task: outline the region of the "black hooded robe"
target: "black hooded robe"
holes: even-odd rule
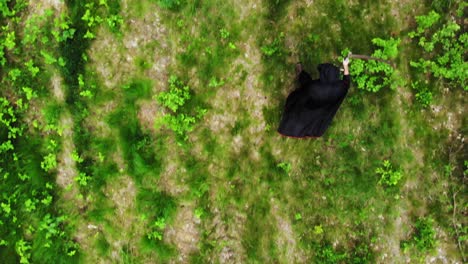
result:
[[[338,68],[331,64],[320,64],[318,68],[320,75],[320,80],[312,80],[309,74],[302,70],[298,77],[299,87],[289,95],[286,101],[284,112],[278,130],[279,133],[285,136],[301,138],[310,137],[318,137],[322,136],[328,127],[347,94],[350,84],[350,75],[345,75],[341,81],[340,76],[340,72]]]

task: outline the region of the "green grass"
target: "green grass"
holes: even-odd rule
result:
[[[36,48],[21,47],[25,52],[6,51],[8,64],[0,72],[2,88],[0,96],[7,98],[16,109],[18,99],[26,96],[20,88],[28,85],[39,95],[31,101],[29,110],[19,111],[15,126],[24,126],[24,134],[13,140],[16,156],[2,153],[0,175],[2,181],[0,237],[10,244],[0,246],[0,256],[8,262],[19,262],[15,244],[21,238],[31,245],[31,260],[35,262],[87,263],[99,260],[124,263],[169,262],[208,263],[373,263],[377,261],[421,261],[436,254],[420,245],[406,251],[399,248],[401,242],[427,240],[428,228],[417,219],[433,216],[433,231],[446,233],[448,238],[436,241],[435,246],[451,261],[462,262],[461,250],[457,248],[457,234],[467,225],[460,208],[466,201],[463,182],[466,156],[463,144],[456,136],[465,135],[464,92],[452,89],[444,91],[445,84],[415,71],[408,64],[422,54],[415,43],[403,42],[397,67],[409,84],[394,90],[385,89],[373,94],[358,91],[354,85],[325,135],[321,139],[297,140],[280,137],[276,132],[286,96],[294,87],[294,64],[299,61],[316,78],[318,62],[335,62],[342,49],[349,48],[355,53],[371,54],[373,38],[404,37],[414,25],[411,16],[424,14],[428,9],[416,0],[395,5],[390,1],[315,1],[309,6],[305,1],[273,0],[242,2],[234,0],[181,1],[137,0],[124,4],[108,0],[108,8],[95,1],[66,1],[64,7],[77,31],[74,38],[62,43],[38,44]],[[155,128],[152,122],[167,111],[154,98],[167,89],[169,75],[176,75],[192,90],[182,112],[193,115],[197,106],[208,110],[182,143],[171,130]],[[428,79],[427,86],[434,96],[433,103],[439,112],[417,106],[409,82]],[[402,170],[402,179],[394,186],[379,185],[380,176],[376,171],[384,160],[390,160],[394,167]],[[54,245],[45,248],[47,229],[39,230],[46,213],[55,221],[63,214],[70,218],[57,226],[64,236],[53,236]],[[84,172],[92,178],[87,186],[78,186],[74,181],[67,191],[58,185],[65,169],[73,173]],[[24,71],[23,62],[36,58],[42,77],[37,78],[24,74],[15,81],[7,77],[10,70],[17,68]],[[92,13],[103,18],[103,24],[90,28],[81,20],[86,11],[85,3],[95,3]],[[45,172],[39,165],[47,153],[58,155],[58,169]],[[65,66],[43,64],[40,49],[64,58]],[[26,212],[26,199],[44,199],[48,193],[54,198],[49,206],[39,202],[35,212]],[[84,159],[72,168],[65,168],[62,155],[75,151]],[[65,103],[54,96],[51,77],[58,75],[63,82],[59,88],[65,95]],[[455,10],[457,1],[434,1],[434,9],[447,12]],[[123,16],[123,27],[110,28],[105,19],[112,15]],[[22,26],[11,18],[1,18],[1,26],[12,23],[20,40]],[[7,203],[11,204],[17,222],[7,218]],[[130,31],[129,22],[145,28],[144,32]],[[0,140],[7,139],[6,127],[0,122]],[[66,257],[75,241],[78,251],[74,257]],[[52,13],[43,28],[50,28],[57,13]],[[82,38],[89,29],[96,36],[95,40]],[[47,149],[51,139],[57,142],[56,150]],[[92,92],[91,98],[80,95],[84,88]],[[66,118],[71,118],[72,128],[64,129]],[[86,229],[89,224],[99,227],[95,231]],[[165,227],[157,226],[160,219],[165,219]],[[43,130],[44,123],[57,129]],[[137,41],[138,46],[129,48],[130,41]],[[30,14],[21,13],[20,22]],[[176,219],[183,219],[188,223],[175,223]],[[113,80],[105,80],[103,75],[112,76]],[[124,234],[135,234],[125,239]]]

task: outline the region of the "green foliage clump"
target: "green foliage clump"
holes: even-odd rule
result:
[[[422,86],[419,82],[415,82],[411,84],[412,87],[416,92],[415,98],[417,103],[419,103],[422,107],[426,108],[430,106],[432,104],[433,98],[432,92],[426,87]]]
[[[384,62],[376,60],[371,60],[353,59],[353,61],[349,67],[351,76],[353,76],[353,80],[357,83],[358,89],[361,89],[372,92],[377,92],[383,88],[388,87],[395,89],[402,81],[398,76],[392,66]],[[376,38],[371,41],[375,45],[380,48],[375,50],[371,57],[373,57],[384,60],[395,59],[398,55],[398,46],[402,40],[392,38],[385,40],[378,38]],[[342,53],[343,58],[347,56],[349,52],[349,49],[345,49]]]
[[[402,243],[402,248],[407,251],[410,247],[414,247],[421,252],[425,253],[435,248],[436,243],[436,239],[435,237],[436,233],[434,229],[434,220],[429,217],[427,218],[421,218],[416,221],[415,226],[415,231],[413,235],[409,240]]]
[[[158,102],[164,106],[171,109],[175,114],[179,108],[184,105],[187,100],[189,100],[191,96],[189,91],[189,87],[181,82],[176,76],[172,75],[169,79],[169,86],[170,88],[168,92],[162,92],[156,97]]]
[[[410,65],[415,68],[419,69],[425,73],[430,73],[437,78],[442,78],[446,80],[450,83],[456,86],[461,86],[464,90],[468,90],[466,79],[468,75],[468,64],[466,61],[466,51],[468,48],[468,33],[462,31],[461,26],[452,20],[440,24],[441,16],[433,10],[429,14],[416,17],[416,21],[418,25],[416,31],[409,33],[410,38],[417,40],[419,46],[423,48],[424,52],[423,57],[416,61],[411,61]]]
[[[0,0],[0,14],[2,14],[2,17],[13,17],[26,8],[28,4],[28,2],[24,0],[10,1],[12,0]]]
[[[394,186],[398,184],[402,177],[403,176],[400,170],[394,170],[389,160],[384,160],[382,166],[382,167],[377,168],[375,172],[381,176],[381,180],[380,178],[379,183],[387,186]]]
[[[347,252],[342,253],[338,252],[330,245],[324,245],[326,246],[321,246],[316,252],[316,259],[318,263],[327,264],[334,264],[339,263],[346,260],[348,256]]]
[[[167,254],[171,252],[171,248],[163,242],[163,237],[164,231],[168,223],[171,223],[177,208],[176,200],[172,197],[164,193],[155,191],[148,189],[142,189],[137,197],[137,204],[140,212],[142,212],[141,218],[145,220],[149,220],[150,224],[149,228],[146,234],[145,238],[155,249],[158,253]]]
[[[226,83],[225,82],[223,79],[218,80],[216,77],[212,77],[209,82],[208,86],[212,88],[214,88],[222,86]]]
[[[289,174],[290,170],[291,172],[292,167],[290,163],[284,162],[282,162],[278,164],[277,167],[281,169],[287,174]]]
[[[21,239],[16,242],[15,247],[16,252],[20,258],[20,263],[30,263],[29,258],[30,260],[31,255],[30,251],[31,249],[31,245],[27,242],[22,239]]]
[[[156,96],[157,101],[162,105],[170,109],[172,113],[166,114],[161,118],[157,119],[155,123],[156,129],[165,126],[175,132],[179,139],[186,140],[188,139],[187,133],[192,131],[196,122],[201,119],[205,115],[207,110],[198,107],[188,113],[190,109],[184,109],[184,106],[191,97],[189,86],[183,84],[176,76],[171,76],[169,80],[169,91],[163,92]]]
[[[71,39],[73,38],[76,31],[76,29],[70,27],[71,23],[70,19],[67,15],[62,13],[60,17],[54,19],[54,25],[55,29],[51,32],[57,42],[63,42],[67,40],[67,39]]]
[[[16,44],[15,39],[16,41],[15,32],[16,31],[6,32],[6,36],[3,40],[3,45],[9,50],[13,50],[15,48]],[[6,25],[5,27],[7,27]]]
[[[56,168],[57,166],[56,154],[50,153],[44,157],[44,161],[42,162],[41,163],[41,168],[48,172],[51,170]]]
[[[421,251],[426,251],[430,250],[434,248],[436,243],[435,236],[435,231],[433,226],[434,222],[435,221],[431,218],[422,218],[417,221],[415,225],[416,229],[416,233],[412,240],[416,247]]]
[[[284,43],[283,45],[285,35],[282,31],[273,41],[268,44],[263,45],[261,48],[262,53],[267,57],[280,56],[284,53]]]
[[[0,97],[0,144],[0,154],[3,154],[10,150],[14,150],[13,140],[19,136],[21,136],[24,130],[16,125],[17,119],[16,112],[13,107],[7,99],[3,97]]]

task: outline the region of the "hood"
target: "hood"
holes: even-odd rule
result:
[[[317,69],[318,69],[320,77],[320,82],[323,83],[331,83],[336,82],[340,80],[340,72],[339,68],[330,63],[326,63],[324,64],[320,64]]]

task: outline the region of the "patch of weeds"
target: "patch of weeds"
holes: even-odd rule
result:
[[[302,214],[301,213],[297,213],[294,215],[294,219],[297,221],[303,220],[302,219]]]
[[[348,263],[359,264],[366,264],[375,263],[375,256],[372,250],[368,245],[363,243],[359,243],[353,250],[350,254],[349,258],[350,262]]]
[[[217,79],[216,77],[212,77],[209,82],[208,86],[212,88],[216,88],[224,85],[225,83],[226,82],[222,79]]]
[[[315,252],[316,256],[315,259],[317,263],[326,264],[334,264],[339,263],[346,260],[348,256],[349,255],[345,252],[340,252],[335,249],[331,245],[327,243],[326,245],[320,246],[317,247]]]
[[[281,33],[270,42],[271,43],[265,44],[260,48],[264,56],[269,57],[277,56],[281,56],[285,53],[284,46],[284,38],[285,36],[283,32],[279,32]]]
[[[287,162],[282,162],[278,164],[277,167],[281,169],[287,174],[289,174],[292,168],[291,164]]]
[[[429,252],[435,248],[436,243],[436,239],[435,237],[436,233],[434,229],[434,220],[429,217],[425,218],[420,218],[416,221],[415,226],[415,231],[410,239],[401,243],[401,248],[405,251],[412,247],[416,248],[419,252],[424,253]]]
[[[416,101],[421,107],[426,108],[427,108],[432,104],[433,100],[433,95],[431,91],[425,86],[424,86],[418,81],[411,83],[411,85],[412,89],[416,91],[416,93],[415,97]]]
[[[156,96],[157,101],[162,105],[166,107],[170,110],[170,115],[169,113],[160,118],[155,121],[155,127],[158,129],[164,126],[172,130],[175,134],[179,144],[182,145],[188,138],[187,134],[195,128],[195,123],[201,120],[208,110],[199,107],[187,109],[186,105],[187,101],[191,99],[190,88],[182,83],[176,76],[172,75],[169,80],[169,91],[165,92],[162,92]]]
[[[353,81],[357,83],[358,89],[363,89],[367,91],[376,92],[383,88],[388,87],[394,89],[404,81],[400,78],[391,64],[384,62],[389,59],[393,59],[397,57],[398,53],[398,46],[401,40],[392,38],[386,40],[378,38],[374,38],[371,42],[379,48],[373,52],[372,57],[383,60],[384,61],[374,60],[370,60],[352,59],[350,66],[350,75],[353,76]],[[346,48],[342,53],[342,58],[346,57],[350,51]]]
[[[382,164],[382,167],[377,168],[375,172],[381,176],[381,179],[379,180],[379,184],[389,186],[394,186],[398,184],[402,177],[403,176],[401,171],[399,170],[394,170],[392,165],[389,160],[384,160]]]
[[[418,45],[424,50],[423,56],[419,60],[410,62],[411,66],[425,73],[431,73],[434,77],[446,80],[450,85],[464,89],[466,91],[468,87],[466,83],[466,71],[467,65],[465,52],[468,41],[468,33],[463,33],[462,29],[463,25],[458,25],[454,17],[446,21],[442,21],[442,16],[434,11],[430,11],[427,15],[417,16],[416,21],[418,25],[416,30],[409,33],[409,37],[418,41]]]
[[[159,260],[167,260],[175,254],[175,249],[171,246],[163,242],[163,236],[166,225],[172,223],[177,207],[177,203],[174,198],[164,193],[144,188],[139,190],[137,197],[137,206],[143,219],[148,219],[149,223],[150,223],[146,234],[142,241],[143,246],[145,250],[156,252]]]
[[[46,130],[58,130],[58,128],[60,116],[63,111],[62,107],[58,104],[53,102],[51,102],[42,109],[42,111],[45,121],[47,125]]]

